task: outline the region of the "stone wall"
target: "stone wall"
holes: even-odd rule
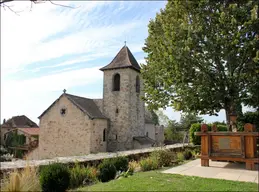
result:
[[[143,149],[152,147],[152,144],[141,144],[137,141],[133,140],[135,141],[133,141],[134,149]]]
[[[95,119],[91,122],[93,123],[91,137],[91,151],[89,152],[93,153],[102,152],[106,152],[107,146],[107,139],[108,123],[106,119]],[[103,141],[103,138],[104,130],[106,130],[106,141]]]
[[[3,127],[0,128],[1,134],[1,145],[4,145],[4,134],[9,131],[13,129],[14,128],[1,128]]]
[[[156,125],[155,128],[155,136],[156,146],[160,146],[164,145],[165,136],[164,135],[164,126],[162,125]]]
[[[40,134],[39,145],[40,159],[46,159],[55,157],[68,156],[84,155],[90,153],[90,135],[93,124],[91,120],[80,110],[73,104],[64,96],[60,96],[62,97],[50,108],[48,112],[41,117],[40,122]],[[60,113],[60,109],[63,107],[67,107],[67,112],[63,117]]]
[[[174,145],[170,145],[160,148],[162,147],[156,147],[141,149],[125,151],[114,153],[107,153],[91,154],[83,156],[71,157],[63,157],[51,159],[41,160],[32,161],[24,160],[13,162],[1,162],[0,171],[0,178],[2,179],[4,175],[8,175],[10,172],[15,170],[16,169],[20,170],[26,167],[27,166],[33,166],[37,167],[41,165],[47,165],[51,163],[58,162],[70,165],[72,165],[76,162],[78,162],[86,166],[89,165],[93,165],[97,166],[103,159],[111,158],[119,156],[126,156],[131,160],[135,160],[137,161],[144,157],[148,156],[152,151],[163,149],[167,149],[175,152],[179,152],[185,149],[186,148],[200,148],[200,146],[190,146],[186,144],[185,144],[183,148],[183,144],[172,144]]]
[[[154,140],[156,140],[156,134],[155,136],[156,130],[155,129],[155,125],[150,123],[146,123],[145,126],[145,135]]]
[[[126,69],[122,69],[110,70],[104,71],[103,92],[103,111],[106,116],[110,119],[110,127],[108,133],[108,151],[115,151],[128,150],[133,148],[133,136],[144,136],[144,102],[140,99],[143,94],[142,88],[140,93],[136,93],[136,76],[140,74],[134,70],[128,68]],[[120,74],[120,91],[112,91],[113,85],[113,76],[118,73]],[[144,86],[141,80],[141,88]]]
[[[35,160],[40,159],[39,146],[38,147],[29,152],[25,157],[26,160]]]

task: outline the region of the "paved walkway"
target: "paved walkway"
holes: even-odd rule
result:
[[[162,172],[165,173],[178,174],[190,176],[195,176],[209,178],[221,179],[237,181],[253,182],[258,183],[259,178],[258,177],[259,173],[258,172],[258,163],[256,166],[257,170],[253,170],[253,171],[245,169],[245,164],[243,163],[230,163],[226,162],[210,161],[210,167],[202,167],[200,164],[200,159],[197,159],[182,165],[175,167]]]

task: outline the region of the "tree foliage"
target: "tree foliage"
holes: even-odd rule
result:
[[[253,107],[259,107],[259,101],[258,97],[259,87],[259,17],[258,7],[259,1],[241,0],[243,1],[222,1],[202,0],[192,1],[174,0],[167,3],[165,9],[161,9],[154,19],[149,22],[149,35],[146,41],[143,49],[147,54],[146,61],[148,65],[142,65],[142,72],[145,83],[145,89],[146,93],[145,100],[149,107],[155,109],[167,106],[171,106],[180,111],[187,112],[195,112],[201,114],[205,114],[216,115],[222,109],[226,109],[227,121],[229,113],[242,111],[241,104],[249,105]]]

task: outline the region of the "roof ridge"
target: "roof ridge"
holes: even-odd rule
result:
[[[81,98],[90,100],[94,100],[93,99],[85,97],[74,95],[66,93],[64,94],[68,95]]]

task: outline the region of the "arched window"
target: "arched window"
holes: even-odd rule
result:
[[[113,91],[120,91],[120,76],[121,75],[117,74],[115,76],[114,74],[113,81]]]
[[[146,137],[148,137],[148,132],[146,132]]]
[[[139,76],[137,76],[136,79],[136,92],[139,93],[140,91],[140,83]]]
[[[103,132],[103,142],[107,141],[106,140],[106,129],[104,129]]]

